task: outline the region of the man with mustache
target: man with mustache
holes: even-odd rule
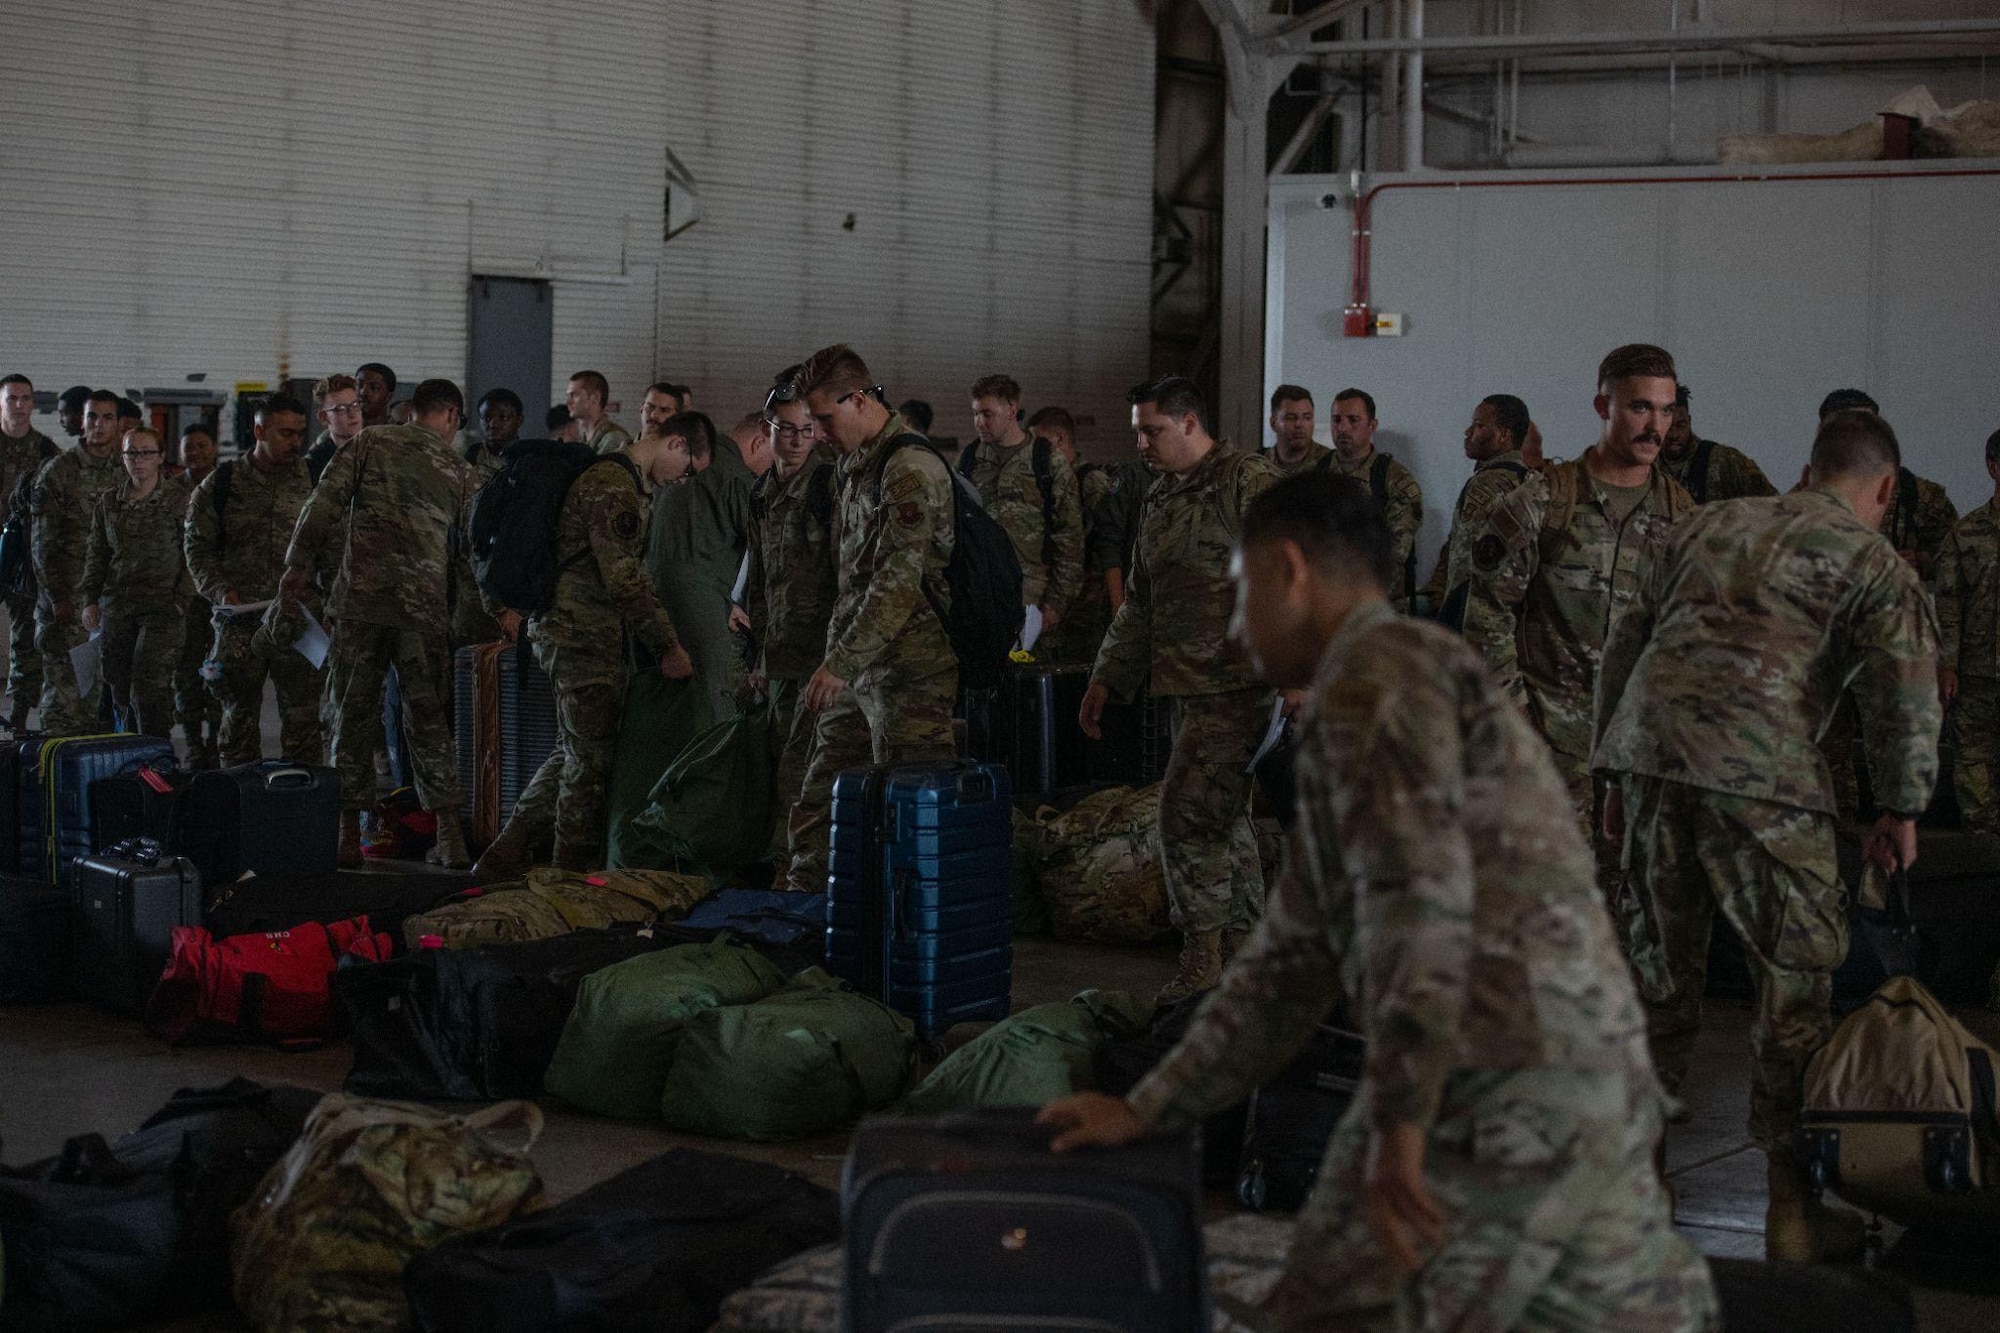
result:
[[[1497,679],[1521,703],[1553,752],[1577,814],[1599,856],[1600,884],[1615,901],[1618,855],[1597,834],[1598,795],[1590,770],[1594,692],[1606,637],[1618,614],[1649,575],[1672,526],[1696,507],[1684,487],[1654,466],[1673,418],[1678,384],[1672,355],[1655,345],[1631,344],[1609,352],[1598,369],[1594,407],[1603,423],[1598,441],[1577,459],[1551,465],[1527,478],[1493,507],[1472,544],[1464,633]]]

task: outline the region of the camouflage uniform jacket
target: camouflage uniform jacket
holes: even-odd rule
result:
[[[1264,445],[1258,452],[1260,457],[1271,464],[1285,478],[1316,467],[1324,469],[1330,466],[1334,452],[1326,446],[1313,441],[1295,462],[1287,464],[1279,455],[1276,444]]]
[[[193,592],[181,545],[190,490],[183,479],[162,477],[144,499],[133,498],[129,478],[101,495],[96,502],[80,595],[82,604],[101,603],[107,613],[129,616],[163,612],[182,613]]]
[[[1606,644],[1597,699],[1596,769],[1647,775],[1719,792],[1828,813],[1836,810],[1828,766],[1816,745],[1844,689],[1851,688],[1860,706],[1873,789],[1884,809],[1913,813],[1926,809],[1937,772],[1936,745],[1941,719],[1936,682],[1937,632],[1927,597],[1910,567],[1831,491],[1812,489],[1777,498],[1711,504],[1674,531]]]
[[[99,459],[80,448],[61,452],[38,470],[30,492],[30,510],[33,517],[32,551],[35,574],[40,585],[39,606],[46,609],[61,601],[78,605],[97,499],[126,476],[116,449]]]
[[[368,428],[336,453],[305,505],[285,557],[286,566],[313,574],[323,565],[334,571],[326,599],[333,618],[431,633],[449,633],[454,591],[474,588],[465,539],[474,487],[472,470],[434,431],[413,424]]]
[[[1620,526],[1613,523],[1605,489],[1586,469],[1584,458],[1552,465],[1532,476],[1495,504],[1471,544],[1471,570],[1464,628],[1466,640],[1483,655],[1498,682],[1521,703],[1558,756],[1583,765],[1591,754],[1593,695],[1602,649],[1612,621],[1641,585],[1664,546],[1669,529],[1694,506],[1678,483],[1655,470],[1646,496]]]
[[[804,680],[813,674],[825,656],[828,626],[838,587],[832,540],[836,475],[833,457],[825,445],[816,445],[790,477],[781,479],[775,466],[756,480],[751,493],[752,529],[744,606],[760,645],[760,669],[769,680]]]
[[[1655,466],[1682,484],[1697,505],[1738,498],[1769,497],[1779,493],[1758,465],[1744,453],[1724,443],[1695,439],[1679,459],[1671,459],[1662,451]]]
[[[584,442],[600,454],[608,454],[631,442],[632,437],[619,423],[607,415],[599,419],[586,438]]]
[[[476,487],[482,487],[500,471],[503,465],[502,450],[490,448],[482,439],[472,438],[464,446],[462,455],[473,470]]]
[[[4,518],[6,509],[23,478],[31,477],[60,450],[47,436],[31,427],[24,436],[16,437],[0,433],[0,518]]]
[[[1094,468],[1091,475],[1105,477],[1101,492],[1085,509],[1087,527],[1086,552],[1089,563],[1100,572],[1114,568],[1125,572],[1131,569],[1145,495],[1156,476],[1136,457],[1112,465]]]
[[[950,610],[946,571],[953,545],[953,478],[949,467],[929,448],[911,443],[890,452],[890,444],[905,434],[921,439],[898,413],[892,413],[879,434],[837,464],[838,486],[833,538],[838,557],[838,589],[828,628],[824,666],[831,674],[851,684],[865,672],[891,671],[920,679],[951,667],[956,660],[937,609]]]
[[[1642,1013],[1561,780],[1544,745],[1469,649],[1447,629],[1401,617],[1381,603],[1350,614],[1324,651],[1304,714],[1297,756],[1298,816],[1265,918],[1178,1046],[1129,1096],[1141,1118],[1164,1127],[1191,1124],[1236,1102],[1293,1056],[1336,1000],[1368,1042],[1356,1111],[1376,1127],[1432,1123],[1451,1077],[1461,1072],[1557,1068],[1626,1074],[1635,1090],[1656,1090]]]
[[[1520,451],[1516,449],[1479,462],[1461,492],[1455,507],[1446,553],[1444,586],[1438,592],[1448,595],[1450,591],[1468,582],[1471,576],[1471,546],[1482,530],[1485,516],[1499,501],[1523,483],[1533,470],[1525,461]]]
[[[535,618],[532,628],[535,639],[550,646],[621,655],[624,630],[655,660],[679,642],[673,624],[656,596],[644,562],[651,505],[651,486],[620,463],[606,462],[587,467],[572,484],[559,514],[555,551],[560,569],[550,609]],[[624,448],[605,458],[630,456]]]
[[[1099,650],[1091,681],[1104,684],[1116,699],[1129,700],[1150,677],[1152,694],[1163,696],[1218,694],[1251,687],[1259,683],[1246,652],[1229,638],[1228,627],[1235,599],[1228,566],[1248,503],[1279,480],[1276,470],[1262,459],[1219,440],[1208,455],[1186,474],[1158,476],[1146,494],[1134,559],[1128,571],[1127,594]]]
[[[1881,530],[1897,551],[1914,551],[1920,576],[1928,584],[1936,577],[1936,566],[1957,521],[1957,512],[1944,488],[1904,467],[1900,472],[1897,488],[1890,507],[1884,517]]]
[[[1084,554],[1084,526],[1075,470],[1062,452],[1030,435],[1012,449],[972,442],[961,455],[960,468],[980,494],[986,509],[1008,533],[1022,569],[1022,602],[1059,615],[1066,613],[1080,591]],[[1033,458],[1038,447],[1046,451],[1052,496],[1046,512]]]
[[[1391,592],[1392,600],[1403,603],[1414,589],[1405,580],[1422,520],[1423,504],[1421,488],[1408,468],[1399,461],[1371,447],[1369,454],[1351,464],[1334,449],[1325,450],[1326,458],[1319,466],[1332,475],[1353,477],[1372,487],[1372,471],[1379,456],[1387,461],[1383,482],[1383,511],[1390,530],[1392,567],[1397,581]]]
[[[1936,571],[1936,610],[1940,634],[1940,664],[1969,677],[2000,678],[2000,506],[1991,500],[1961,517],[1946,545]]]
[[[233,592],[241,602],[263,601],[276,596],[291,535],[313,487],[302,458],[273,473],[265,473],[249,455],[221,463],[195,489],[189,504],[184,537],[185,560],[199,594],[218,606]],[[221,469],[229,469],[229,494],[220,519],[214,501]]]

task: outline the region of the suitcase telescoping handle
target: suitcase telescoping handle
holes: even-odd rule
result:
[[[994,786],[991,775],[981,767],[961,773],[956,783],[956,795],[962,804],[984,803],[994,798]]]
[[[293,766],[272,768],[263,774],[264,787],[268,790],[276,790],[311,787],[317,784],[317,777],[308,768]]]

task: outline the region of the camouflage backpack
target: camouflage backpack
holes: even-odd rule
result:
[[[1157,831],[1159,788],[1157,784],[1140,789],[1118,787],[1096,792],[1061,814],[1045,807],[1037,816],[1040,823],[1040,888],[1054,937],[1106,943],[1147,943],[1164,937],[1171,929],[1159,854]]]
[[[540,865],[528,871],[524,879],[462,894],[434,910],[407,918],[403,928],[408,948],[422,948],[427,935],[452,949],[545,939],[583,929],[601,929],[614,923],[677,919],[711,890],[705,877],[668,871],[636,870],[573,872]]]
[[[231,1261],[237,1305],[257,1326],[272,1333],[404,1329],[411,1325],[403,1287],[403,1271],[417,1254],[452,1236],[498,1225],[541,1203],[541,1180],[526,1153],[542,1130],[541,1112],[529,1102],[503,1102],[461,1118],[411,1104],[366,1100],[333,1094],[320,1101],[291,1150],[267,1173],[256,1194],[231,1220]],[[508,1143],[507,1126],[519,1126],[518,1142]]]

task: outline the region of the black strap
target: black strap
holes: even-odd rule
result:
[[[2000,1116],[1996,1115],[1995,1075],[1990,1051],[1977,1047],[1967,1047],[1967,1053],[1972,1099],[1971,1118],[1975,1131],[1990,1144],[2000,1136]]]
[[[1687,470],[1687,479],[1684,484],[1692,499],[1698,504],[1705,504],[1709,492],[1708,469],[1715,442],[1701,438],[1696,444],[1694,455]]]
[[[960,475],[970,478],[973,469],[977,462],[979,444],[976,440],[967,444],[961,452],[957,468]]]
[[[1378,450],[1370,466],[1369,483],[1371,493],[1378,507],[1386,508],[1388,496],[1387,481],[1389,466],[1392,461],[1392,457]]]
[[[226,525],[226,513],[231,493],[234,464],[233,460],[220,463],[215,470],[215,479],[211,497],[217,521],[217,550],[219,555],[226,551],[228,540],[228,533]]]
[[[1043,528],[1042,539],[1042,561],[1045,568],[1052,571],[1055,563],[1053,528],[1055,509],[1055,495],[1052,462],[1053,446],[1049,440],[1036,435],[1032,441],[1031,463],[1041,499]]]
[[[1900,467],[1896,503],[1897,521],[1894,536],[1893,545],[1900,550],[1914,547],[1918,498],[1917,478],[1907,467]]]

